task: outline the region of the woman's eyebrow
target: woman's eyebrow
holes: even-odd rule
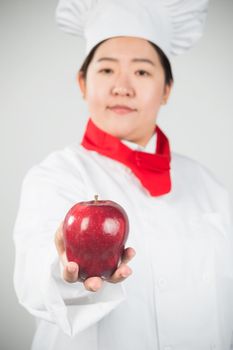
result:
[[[149,59],[145,58],[136,58],[131,61],[133,62],[143,62],[148,63],[154,66],[155,66],[155,63]]]
[[[145,58],[135,58],[130,61],[132,62],[141,62],[148,63],[154,66],[155,66],[155,63],[149,59]],[[119,62],[119,60],[115,58],[107,57],[101,57],[103,58],[99,58],[97,61],[97,62],[108,61],[115,62]]]

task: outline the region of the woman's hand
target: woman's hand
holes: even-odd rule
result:
[[[63,232],[62,228],[63,222],[62,222],[59,227],[55,235],[55,244],[61,261],[64,267],[63,276],[64,280],[71,283],[77,282],[79,273],[79,267],[77,263],[73,262],[69,262],[66,255],[63,236]],[[116,283],[120,282],[124,280],[129,276],[130,276],[132,272],[131,268],[127,265],[135,255],[135,250],[132,248],[125,249],[120,265],[113,274],[107,281],[111,283]],[[86,279],[83,283],[85,288],[89,291],[97,292],[102,286],[103,280],[99,277],[91,277]]]

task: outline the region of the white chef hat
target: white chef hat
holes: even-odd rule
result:
[[[168,57],[182,53],[192,47],[202,35],[207,11],[208,0],[59,0],[56,12],[56,20],[61,29],[68,33],[77,35],[85,38],[86,42],[86,55],[90,52],[93,47],[100,42],[111,37],[128,36],[143,38],[156,44]]]

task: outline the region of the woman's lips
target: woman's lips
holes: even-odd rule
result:
[[[129,108],[131,107],[117,105],[117,106],[108,107],[110,110],[118,114],[125,114],[130,113],[135,111],[135,109]]]

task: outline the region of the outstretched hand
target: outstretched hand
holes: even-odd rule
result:
[[[66,255],[64,242],[63,235],[63,229],[62,231],[63,221],[56,232],[55,237],[55,243],[59,257],[64,267],[63,273],[63,277],[66,282],[72,283],[77,282],[79,278],[79,267],[77,263],[71,261],[69,262]],[[118,267],[109,279],[105,280],[111,283],[116,283],[121,282],[132,274],[131,268],[127,265],[132,259],[136,254],[134,249],[129,247],[124,250],[123,256],[120,263]],[[99,277],[88,277],[83,283],[86,290],[95,292],[99,290],[102,286],[103,280]]]

